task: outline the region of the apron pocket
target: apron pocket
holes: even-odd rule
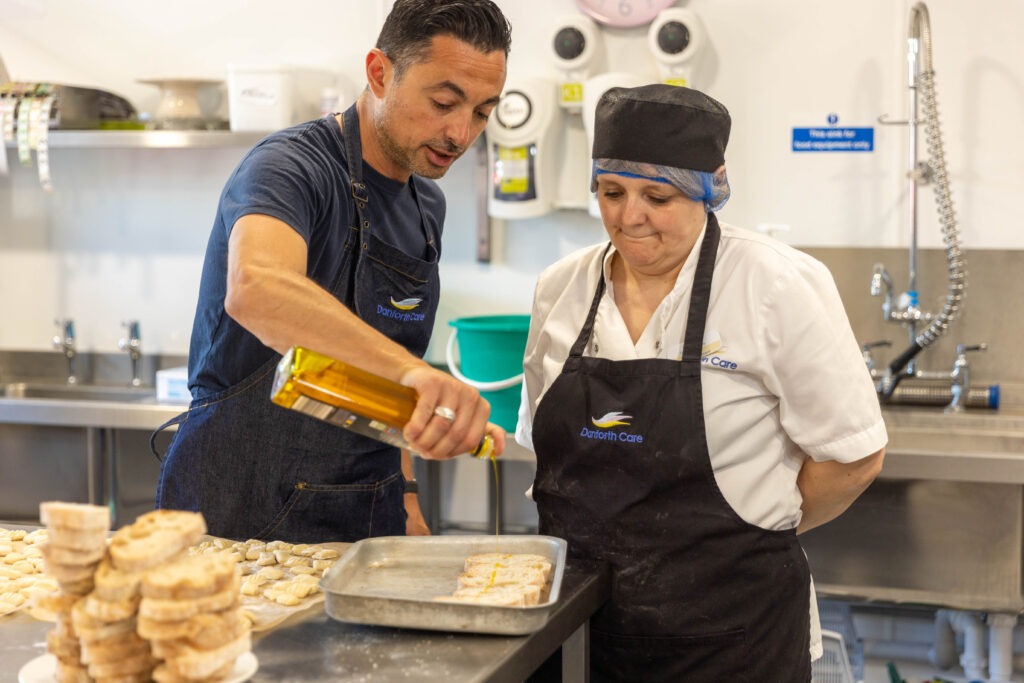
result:
[[[368,537],[405,534],[405,513],[402,499],[403,491],[401,471],[381,481],[350,485],[319,484],[307,482],[297,482],[281,508],[270,523],[254,537],[260,540],[282,540],[294,543],[335,541],[352,542]]]
[[[752,665],[747,650],[744,628],[719,633],[688,636],[628,636],[592,630],[591,635],[594,670],[594,681],[598,683],[613,682],[677,683],[683,681],[690,683],[749,683],[747,673]]]

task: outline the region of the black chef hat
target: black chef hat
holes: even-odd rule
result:
[[[728,111],[722,104],[699,91],[684,87],[661,84],[653,84],[632,88],[613,87],[602,95],[596,107],[592,155],[594,159],[605,158],[656,164],[713,173],[724,164],[724,153],[730,133],[731,121]]]

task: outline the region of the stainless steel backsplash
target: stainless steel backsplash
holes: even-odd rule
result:
[[[967,290],[962,312],[946,334],[919,356],[921,369],[933,371],[952,370],[957,344],[988,343],[988,350],[970,354],[971,385],[1001,384],[1004,406],[1024,405],[1019,387],[1024,387],[1024,355],[1020,351],[1024,343],[1024,310],[1019,302],[1024,302],[1024,251],[966,249],[965,253],[967,268]],[[884,339],[891,339],[894,346],[875,350],[875,357],[881,366],[909,345],[909,332],[902,325],[882,321],[882,298],[869,295],[873,264],[883,262],[892,277],[896,294],[906,289],[909,268],[907,249],[849,248],[804,248],[805,252],[822,261],[832,272],[859,343]],[[920,308],[934,313],[940,310],[947,291],[947,266],[944,249],[919,249],[917,268]]]

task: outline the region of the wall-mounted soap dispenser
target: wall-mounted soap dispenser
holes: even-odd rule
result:
[[[583,93],[583,82],[596,71],[602,51],[600,30],[591,19],[581,14],[567,16],[558,21],[553,32],[551,43],[553,62],[560,75],[559,80],[558,100],[560,105],[570,112],[579,113],[582,107]]]
[[[563,115],[557,103],[556,84],[551,80],[536,78],[509,81],[486,127],[488,163],[490,182],[488,193],[488,212],[491,217],[510,219],[537,217],[553,209],[556,181],[555,162],[558,140],[557,123]]]
[[[693,78],[705,50],[706,36],[703,26],[695,13],[686,9],[673,7],[660,12],[650,26],[648,32],[648,46],[658,65],[662,82],[673,85],[693,87]]]

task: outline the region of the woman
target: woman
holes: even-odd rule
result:
[[[605,560],[613,570],[612,598],[591,620],[592,671],[597,681],[741,682],[810,681],[810,659],[821,651],[808,566],[795,535],[839,516],[880,472],[887,438],[876,396],[829,271],[807,255],[765,237],[717,222],[715,215],[731,194],[723,161],[731,122],[725,106],[697,91],[675,86],[652,85],[606,92],[596,107],[592,180],[610,242],[582,249],[551,266],[539,277],[524,364],[524,395],[516,439],[536,452],[537,471],[533,489],[543,533],[568,539],[570,554]]]

